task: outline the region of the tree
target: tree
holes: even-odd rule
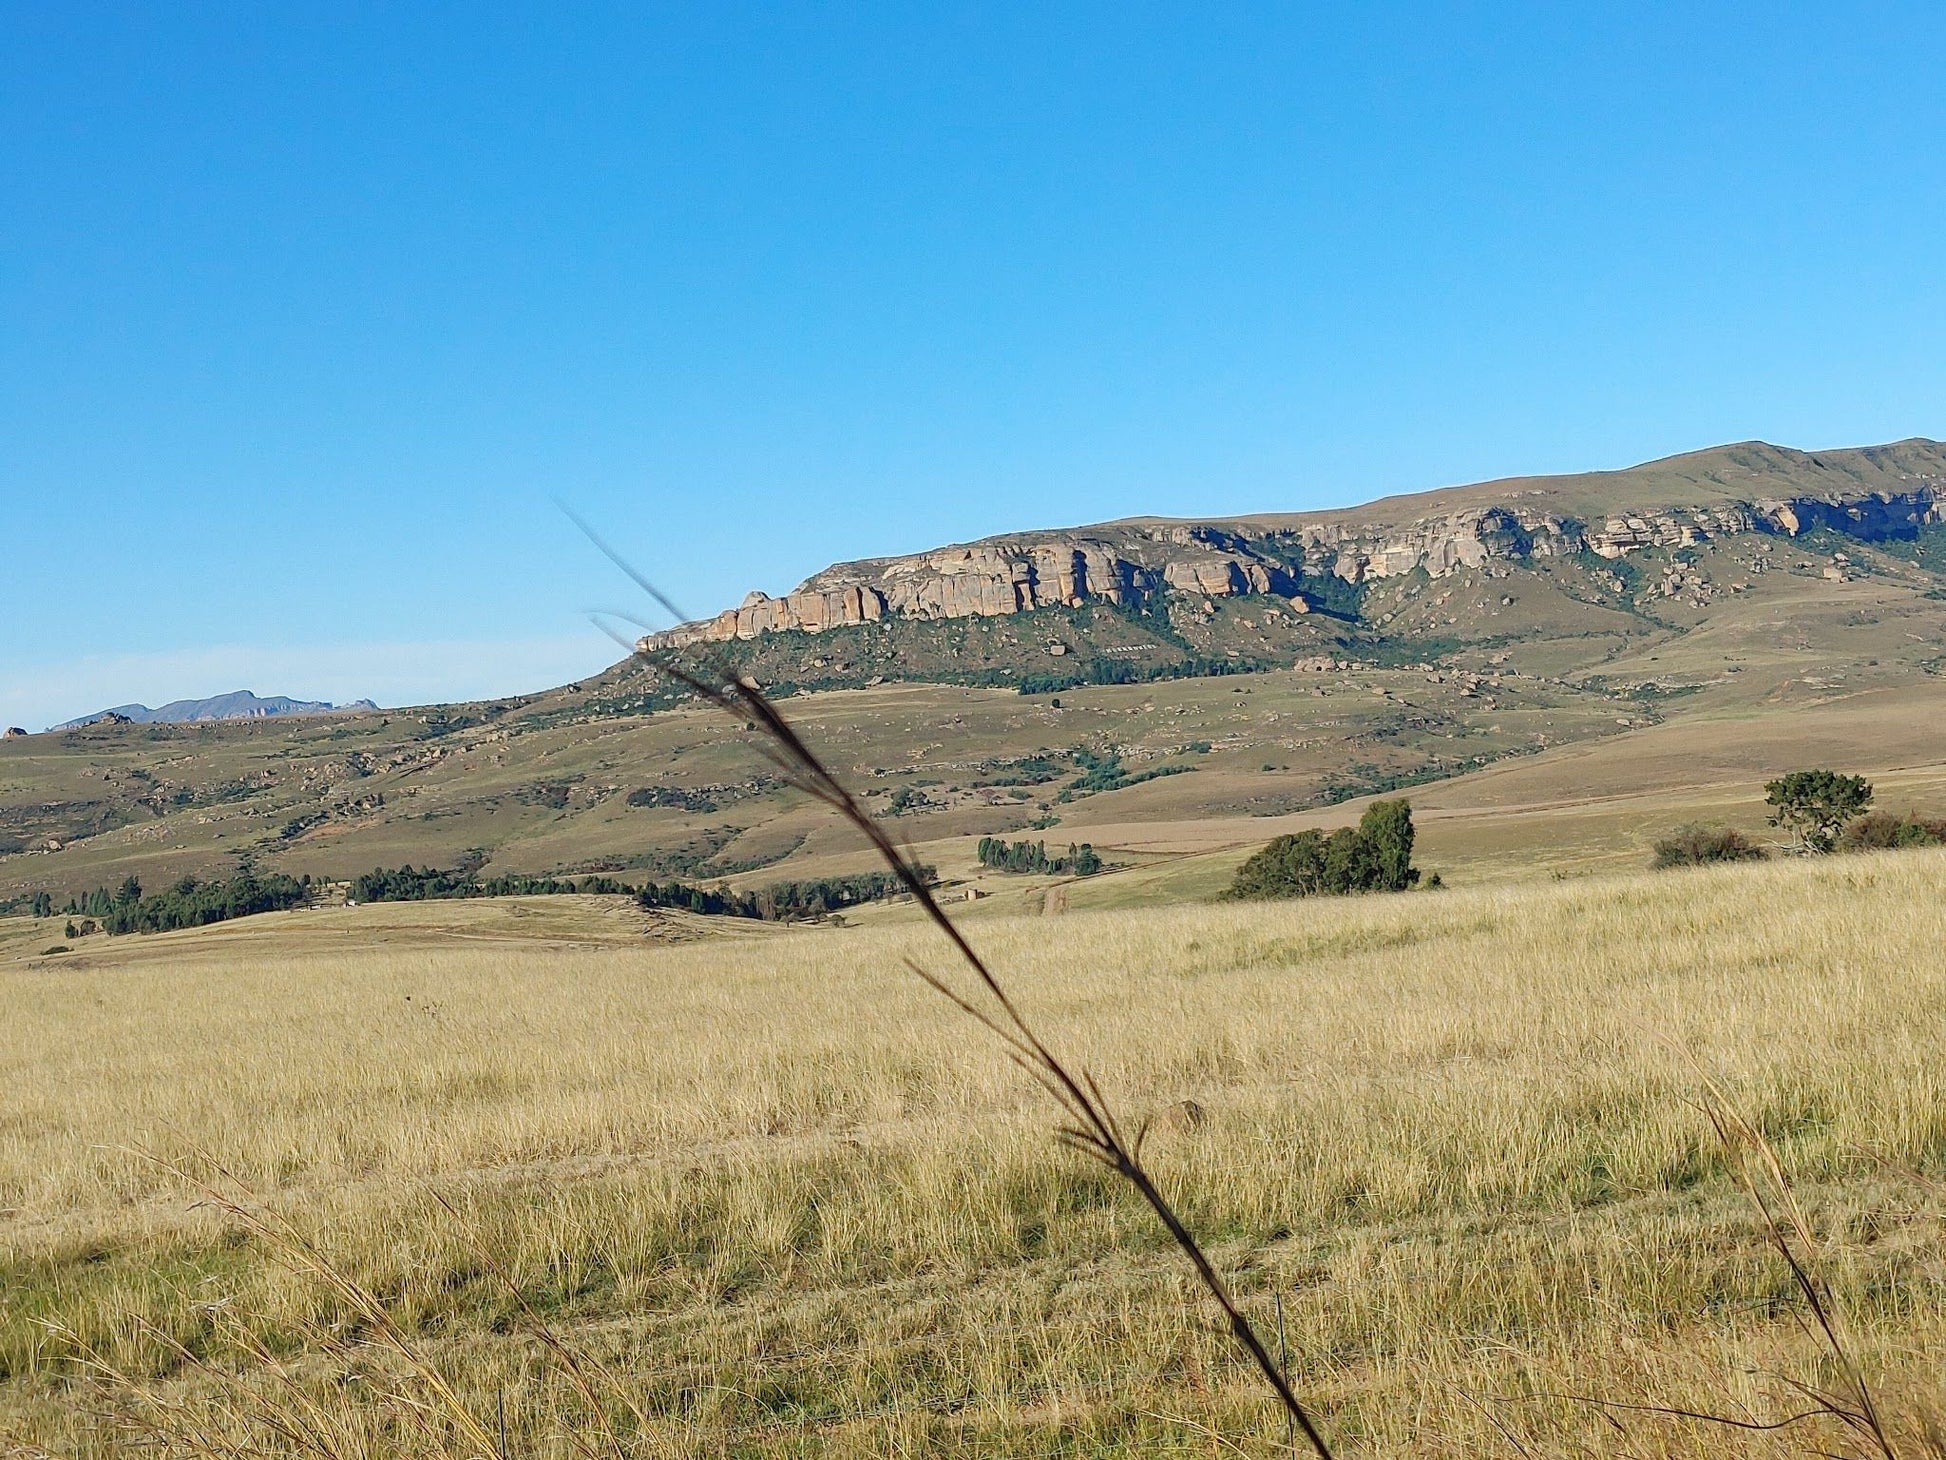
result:
[[[1826,769],[1796,771],[1766,784],[1767,802],[1773,809],[1769,824],[1788,829],[1795,845],[1808,852],[1822,854],[1833,850],[1838,831],[1854,817],[1864,812],[1872,804],[1872,786],[1861,776],[1848,776]]]
[[[1277,837],[1245,861],[1236,874],[1227,896],[1240,899],[1286,898],[1313,895],[1325,890],[1324,863],[1325,840],[1319,831],[1313,829]]]
[[[1227,896],[1243,899],[1280,898],[1373,891],[1403,891],[1417,884],[1421,873],[1410,864],[1414,838],[1409,802],[1400,799],[1372,803],[1356,828],[1342,827],[1327,836],[1313,829],[1274,839],[1240,866]]]
[[[51,895],[45,891],[41,891],[34,894],[31,903],[31,915],[36,918],[46,918],[53,915],[53,901]]]
[[[1371,844],[1378,871],[1378,886],[1385,890],[1402,891],[1416,884],[1420,874],[1411,864],[1416,832],[1413,825],[1409,800],[1399,799],[1374,801],[1361,818],[1360,832]]]

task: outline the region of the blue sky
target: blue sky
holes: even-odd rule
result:
[[[1935,93],[1946,37],[1939,5],[949,6],[43,5],[5,2],[0,28],[0,720],[34,726],[107,704],[232,690],[393,703],[542,688],[613,658],[580,610],[631,601],[626,585],[549,504],[566,498],[696,613],[757,587],[780,592],[831,560],[1112,516],[1298,509],[1516,472],[1606,467],[1748,436],[1813,447],[1946,433],[1946,111]]]

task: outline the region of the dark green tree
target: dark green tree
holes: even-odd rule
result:
[[[1281,898],[1374,891],[1403,891],[1417,884],[1420,874],[1411,864],[1414,834],[1408,801],[1402,799],[1372,803],[1356,828],[1340,827],[1328,836],[1314,829],[1274,839],[1240,866],[1227,896],[1242,899]]]
[[[52,916],[54,910],[52,897],[47,891],[41,891],[34,894],[31,903],[31,915],[36,918],[44,918]]]
[[[1310,896],[1325,891],[1325,839],[1318,830],[1308,830],[1274,839],[1244,862],[1236,874],[1228,894],[1231,898],[1254,899]]]
[[[1872,787],[1863,777],[1845,775],[1826,769],[1796,771],[1766,784],[1767,802],[1773,809],[1769,824],[1786,829],[1800,849],[1820,854],[1832,851],[1840,828],[1869,808],[1873,797]]]
[[[1402,891],[1416,884],[1420,874],[1411,864],[1416,836],[1409,800],[1400,798],[1372,802],[1361,819],[1359,831],[1370,844],[1377,869],[1377,886],[1383,890]]]

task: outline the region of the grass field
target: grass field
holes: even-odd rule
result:
[[[295,1441],[259,1426],[256,1451],[222,1448],[273,1410],[309,1412],[329,1454],[474,1454],[442,1411],[411,1417],[428,1390],[350,1302],[139,1153],[220,1161],[379,1308],[512,1455],[569,1455],[601,1432],[528,1316],[613,1378],[593,1384],[629,1454],[1087,1456],[1273,1454],[1285,1433],[1146,1213],[1108,1178],[1051,1145],[1049,1111],[1017,1071],[899,965],[941,951],[919,928],[896,923],[720,936],[697,920],[647,920],[604,899],[509,899],[505,903],[312,910],[40,957],[45,926],[0,919],[1,1052],[10,1093],[0,1125],[0,1438],[18,1454],[129,1454],[143,1426],[177,1429],[179,1453],[301,1453]],[[1160,1114],[1150,1162],[1267,1332],[1281,1295],[1294,1381],[1343,1455],[1861,1453],[1827,1425],[1770,1435],[1595,1408],[1562,1393],[1769,1417],[1803,1407],[1784,1380],[1836,1382],[1702,1112],[1694,1053],[1772,1142],[1796,1187],[1857,1353],[1908,1453],[1922,1454],[1946,1356],[1946,1107],[1937,1041],[1946,1004],[1946,853],[1921,852],[1275,906],[1183,906],[1030,918],[986,912],[971,926],[1034,1014],[1130,1118]],[[90,1379],[84,1352],[124,1376]]]

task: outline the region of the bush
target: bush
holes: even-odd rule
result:
[[[1734,828],[1690,824],[1679,828],[1670,836],[1655,843],[1651,867],[1661,869],[1724,862],[1763,860],[1769,853]]]
[[[1315,829],[1277,838],[1249,858],[1239,869],[1226,896],[1233,899],[1269,899],[1375,891],[1403,891],[1419,882],[1420,872],[1410,864],[1415,836],[1408,800],[1373,801],[1356,828],[1340,828],[1327,836]]]
[[[1837,849],[1852,852],[1946,845],[1946,821],[1926,820],[1909,813],[1901,816],[1885,812],[1873,812],[1858,818],[1847,825],[1837,838]]]

